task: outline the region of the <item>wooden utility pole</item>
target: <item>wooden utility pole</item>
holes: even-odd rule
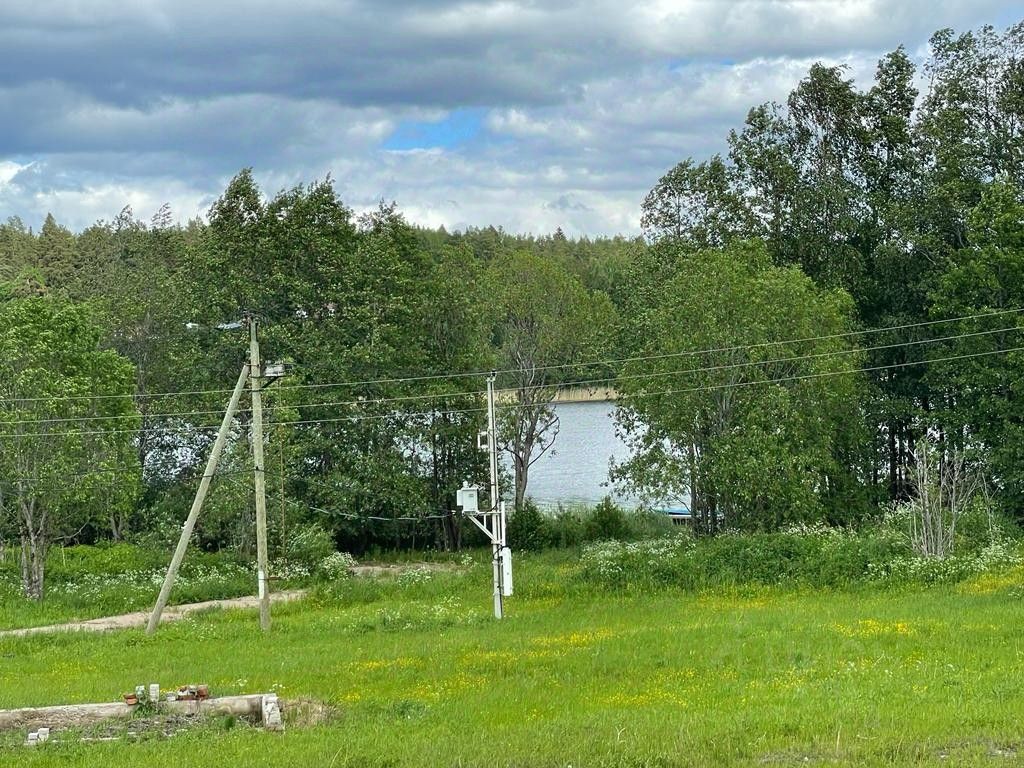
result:
[[[255,510],[256,516],[258,593],[260,608],[260,625],[262,630],[267,631],[270,627],[270,605],[265,476],[261,388],[264,380],[261,363],[257,331],[257,322],[255,317],[249,317],[250,346],[250,383],[253,421],[252,428],[252,447],[254,467]]]
[[[148,623],[146,632],[149,636],[155,632],[168,599],[193,531],[197,519],[203,504],[215,472],[246,381],[249,377],[249,364],[244,364],[230,399],[198,489],[161,589],[159,596]]]

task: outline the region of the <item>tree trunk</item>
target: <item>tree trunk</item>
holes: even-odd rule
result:
[[[21,534],[21,567],[23,591],[27,598],[37,602],[42,600],[44,592],[46,545],[32,530]]]
[[[889,477],[889,485],[890,499],[896,501],[899,497],[898,468],[898,460],[896,442],[896,424],[894,419],[889,421],[888,429]]]
[[[458,517],[452,512],[448,510],[441,522],[445,551],[459,551],[461,548],[461,528]]]
[[[519,456],[515,457],[515,510],[521,510],[524,504],[528,480],[529,464],[528,453],[527,458],[523,461]]]
[[[45,570],[45,562],[48,546],[48,512],[37,505],[36,500],[19,488],[19,497],[18,501],[21,572],[23,590],[26,597],[36,601],[42,601]]]

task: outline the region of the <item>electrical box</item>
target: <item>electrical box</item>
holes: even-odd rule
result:
[[[500,553],[501,577],[501,594],[506,597],[512,596],[513,592],[512,567],[512,553],[510,547],[506,546],[501,548]]]
[[[489,450],[489,434],[486,430],[478,433],[478,448],[481,450]]]
[[[463,487],[457,491],[456,498],[456,505],[466,514],[479,514],[479,503],[478,498],[479,488],[472,486],[465,482]]]
[[[264,365],[263,378],[272,379],[282,378],[285,374],[285,365],[281,362],[269,362]]]

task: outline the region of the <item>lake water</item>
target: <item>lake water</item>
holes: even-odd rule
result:
[[[614,434],[614,403],[608,402],[554,404],[560,421],[560,429],[553,447],[531,467],[526,493],[542,508],[553,508],[561,504],[582,503],[593,505],[610,493],[622,506],[636,506],[636,499],[619,496],[609,484],[608,475],[611,458],[621,461],[629,456],[628,447]],[[506,467],[511,474],[511,465],[506,461]]]

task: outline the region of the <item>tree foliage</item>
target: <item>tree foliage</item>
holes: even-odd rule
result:
[[[712,531],[722,525],[772,529],[784,523],[847,519],[864,508],[858,494],[857,424],[863,382],[845,373],[858,368],[861,358],[842,335],[849,329],[850,300],[843,291],[820,289],[797,269],[772,266],[765,247],[756,243],[737,243],[723,250],[709,250],[682,256],[658,298],[639,359],[624,366],[619,379],[619,425],[634,448],[634,457],[617,467],[615,474],[656,505],[688,502],[702,529]]]
[[[122,534],[139,489],[139,470],[131,440],[139,421],[132,402],[133,372],[131,364],[113,351],[99,349],[100,333],[83,308],[47,298],[29,298],[0,303],[0,357],[3,361],[0,394],[0,509],[16,529],[21,548],[22,579],[26,595],[37,600],[43,597],[46,553],[54,537],[72,534],[88,526],[110,527],[115,534]]]

